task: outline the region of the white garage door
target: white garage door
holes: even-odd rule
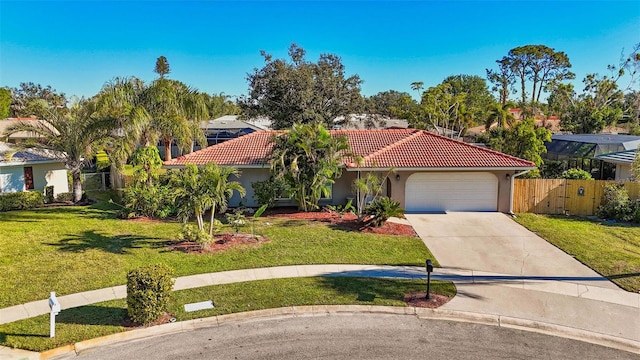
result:
[[[408,212],[451,211],[497,211],[498,187],[498,179],[494,174],[486,172],[451,172],[447,173],[414,173],[407,179],[405,191],[405,208]]]

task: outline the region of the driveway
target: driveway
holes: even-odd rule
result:
[[[618,287],[578,261],[512,220],[508,215],[495,212],[452,212],[444,214],[405,214],[407,219],[438,261],[441,266],[503,274],[525,276],[540,276],[551,277],[555,280],[562,280],[615,289]]]

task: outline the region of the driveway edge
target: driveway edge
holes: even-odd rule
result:
[[[297,306],[267,309],[223,315],[166,324],[123,332],[83,341],[39,353],[39,357],[29,357],[43,359],[55,359],[63,356],[76,355],[82,352],[95,348],[133,340],[195,330],[201,328],[219,326],[232,323],[300,317],[369,314],[407,315],[416,316],[421,319],[445,320],[480,324],[533,332],[576,340],[634,353],[640,354],[640,342],[573,328],[542,322],[504,316],[460,311],[409,307],[354,305],[313,305],[311,306]]]

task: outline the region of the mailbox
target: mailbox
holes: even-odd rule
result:
[[[50,336],[51,338],[55,337],[55,317],[61,310],[61,306],[56,296],[55,292],[51,292],[50,295],[48,302],[50,309]]]
[[[50,295],[49,302],[49,306],[51,310],[51,312],[56,314],[56,315],[61,311],[61,307],[60,304],[57,299],[55,292],[51,292]]]

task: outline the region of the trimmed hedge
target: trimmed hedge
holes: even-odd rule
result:
[[[44,197],[42,191],[27,191],[25,192],[20,192],[0,194],[0,211],[18,210],[35,208],[44,205]]]
[[[130,271],[127,276],[127,306],[130,319],[136,324],[145,325],[150,323],[156,320],[167,310],[174,282],[172,275],[173,270],[169,266],[162,264],[149,265]]]

